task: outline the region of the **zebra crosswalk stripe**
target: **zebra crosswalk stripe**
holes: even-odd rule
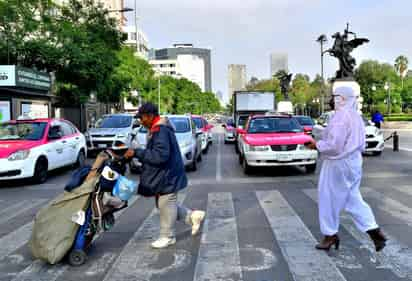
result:
[[[24,200],[17,203],[1,211],[0,212],[0,224],[2,224],[20,215],[25,212],[42,204],[48,200],[46,199],[39,199],[35,200]]]
[[[162,273],[162,270],[150,270],[150,265],[154,264],[159,259],[159,251],[154,251],[150,246],[151,239],[156,237],[158,235],[160,228],[158,210],[154,208],[150,214],[125,246],[113,265],[105,277],[104,281],[114,280],[112,281],[133,280],[150,280],[152,275],[155,273]],[[186,196],[186,193],[179,193],[178,200],[179,204],[183,202]]]
[[[243,280],[240,259],[235,212],[231,193],[209,193],[208,198],[207,215],[204,223],[200,246],[194,276],[194,281],[223,280]]]
[[[40,281],[53,281],[58,280],[58,278],[66,272],[70,267],[66,265],[61,264],[57,264],[52,266],[40,260],[36,260],[15,277],[12,281],[29,281],[33,280]],[[133,196],[129,202],[129,207],[133,205],[137,200],[140,196]],[[116,219],[119,218],[126,209],[122,209],[114,214]],[[97,234],[94,238],[94,240],[98,238],[101,234]],[[98,262],[99,260],[94,261]]]
[[[261,206],[266,216],[279,245],[279,246],[293,276],[294,280],[305,281],[315,280],[319,281],[342,281],[346,280],[330,257],[325,253],[315,249],[316,240],[293,209],[278,191],[257,191],[256,195]]]
[[[8,255],[24,245],[29,240],[32,230],[33,226],[33,222],[30,222],[20,227],[14,231],[0,238],[0,262]]]
[[[406,245],[399,242],[392,236],[386,233],[388,239],[387,246],[383,251],[378,254],[375,254],[375,250],[373,245],[367,234],[360,231],[355,227],[351,217],[348,213],[344,212],[341,215],[341,225],[361,244],[365,246],[372,255],[374,255],[372,262],[374,262],[378,268],[383,268],[390,269],[400,278],[412,278],[412,250]],[[303,192],[314,201],[318,202],[317,189],[305,189]],[[366,188],[366,194],[373,192]],[[384,205],[384,202],[379,203]],[[374,197],[381,197],[377,195]]]

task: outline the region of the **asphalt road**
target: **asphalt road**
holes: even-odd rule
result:
[[[99,236],[88,253],[89,257],[87,263],[80,267],[70,267],[66,263],[50,266],[32,258],[26,243],[30,236],[33,217],[41,206],[62,192],[64,185],[71,175],[71,169],[63,169],[52,173],[47,183],[40,185],[30,185],[29,181],[13,183],[0,183],[0,280],[34,280],[38,281],[67,280],[85,281],[98,280],[210,281],[225,280],[271,281],[304,280],[330,281],[334,280],[367,281],[412,280],[412,189],[410,183],[412,179],[411,152],[404,150],[396,153],[387,148],[380,157],[365,156],[362,189],[365,199],[372,207],[378,222],[390,239],[389,244],[382,253],[375,254],[371,243],[366,235],[357,231],[347,214],[342,214],[341,237],[341,247],[339,251],[321,252],[315,250],[314,245],[321,237],[317,216],[316,187],[318,172],[314,175],[306,175],[303,169],[295,168],[266,169],[249,176],[244,175],[238,163],[233,145],[223,145],[222,135],[216,134],[214,144],[199,166],[199,171],[188,173],[190,184],[186,191],[179,195],[179,200],[191,208],[207,210],[207,218],[201,233],[193,238],[190,234],[190,227],[179,223],[177,227],[177,244],[162,250],[152,250],[149,245],[158,232],[158,216],[152,199],[135,197],[130,207],[121,213],[113,229]],[[401,139],[412,138],[412,134],[405,134]]]

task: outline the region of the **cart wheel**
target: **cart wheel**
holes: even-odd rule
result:
[[[72,250],[69,255],[69,261],[70,265],[74,266],[78,266],[83,265],[86,261],[87,257],[86,253],[82,250]]]

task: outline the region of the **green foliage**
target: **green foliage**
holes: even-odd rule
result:
[[[0,0],[0,38],[0,64],[10,63],[55,73],[56,81],[56,91],[61,103],[72,105],[81,103],[86,101],[91,92],[95,92],[99,94],[112,71],[119,63],[116,53],[120,48],[123,36],[117,28],[116,21],[108,16],[108,11],[104,9],[91,0],[82,1],[78,0],[69,0],[65,6],[57,6],[50,0],[31,0],[27,1],[11,0]]]

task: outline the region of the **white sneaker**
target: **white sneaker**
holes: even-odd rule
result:
[[[203,221],[206,214],[204,211],[196,210],[194,211],[193,211],[191,215],[192,229],[192,235],[196,235],[199,231],[202,221]]]
[[[176,239],[174,238],[159,238],[159,239],[155,241],[150,245],[154,248],[160,249],[161,248],[165,248],[176,243]]]

